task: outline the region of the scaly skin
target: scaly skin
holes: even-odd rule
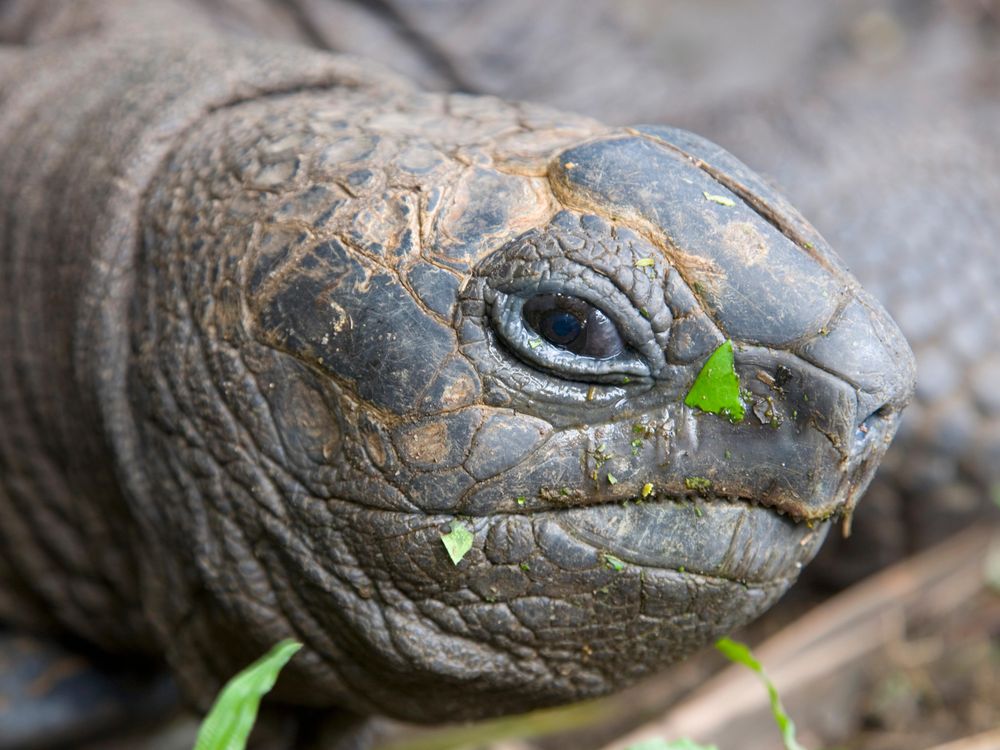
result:
[[[604,694],[676,659],[767,609],[814,554],[832,516],[851,512],[887,446],[912,389],[913,357],[894,323],[848,273],[820,236],[779,196],[731,155],[692,134],[664,127],[610,128],[588,119],[489,98],[423,93],[368,66],[297,48],[216,36],[200,26],[162,34],[141,8],[69,42],[23,50],[0,81],[1,276],[9,305],[0,319],[0,556],[0,620],[33,630],[68,631],[108,651],[163,655],[190,697],[203,707],[227,677],[283,636],[306,643],[274,693],[288,706],[335,707],[425,721],[492,715]],[[612,358],[583,357],[537,335],[521,313],[526,301],[550,293],[569,295],[605,312],[626,346]],[[732,340],[749,416],[739,424],[683,404],[705,359],[725,340]],[[474,533],[473,549],[456,565],[439,538],[457,522]]]

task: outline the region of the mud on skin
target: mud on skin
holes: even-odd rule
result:
[[[659,668],[756,616],[785,591],[822,541],[830,518],[851,511],[887,446],[913,385],[912,354],[895,326],[802,218],[733,157],[691,133],[660,127],[613,130],[587,119],[487,98],[422,94],[395,80],[351,74],[349,84],[316,73],[307,84],[240,89],[170,133],[169,146],[136,195],[134,263],[93,265],[109,292],[92,303],[102,324],[81,328],[83,337],[120,333],[127,346],[93,345],[106,358],[81,402],[96,399],[115,492],[105,493],[114,548],[125,548],[136,565],[116,568],[124,582],[88,577],[89,596],[64,603],[28,575],[57,543],[43,531],[7,552],[2,572],[53,610],[56,628],[103,619],[111,629],[84,633],[105,648],[164,654],[188,695],[205,706],[223,680],[282,637],[306,643],[274,692],[279,702],[431,721],[505,713],[604,694]],[[683,404],[705,360],[730,340],[748,414],[738,423]],[[457,520],[474,533],[473,547],[456,566],[440,540]],[[169,78],[169,66],[158,60],[141,74]],[[0,485],[0,512],[6,500],[25,490]]]

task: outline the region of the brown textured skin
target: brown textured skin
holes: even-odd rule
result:
[[[260,93],[376,80],[391,90],[392,83],[360,71],[357,66],[283,48],[274,52],[220,48],[209,36],[182,51],[151,36],[148,44],[116,43],[119,32],[93,37],[83,22],[82,42],[40,50],[17,58],[6,70],[0,89],[4,131],[13,147],[5,154],[4,201],[8,244],[51,249],[54,268],[17,255],[3,281],[6,304],[22,312],[24,325],[4,327],[3,391],[23,396],[4,400],[9,415],[3,437],[11,474],[40,485],[18,487],[12,504],[4,504],[3,527],[13,540],[33,533],[25,524],[36,524],[55,540],[47,552],[55,558],[34,560],[32,577],[49,602],[61,602],[56,618],[101,644],[127,647],[146,638],[146,625],[121,603],[136,599],[128,550],[103,540],[121,537],[118,480],[111,475],[107,444],[85,425],[110,425],[116,422],[115,406],[97,403],[98,382],[122,384],[126,342],[121,335],[127,299],[116,300],[119,280],[129,275],[141,195],[175,135],[212,109]],[[20,591],[3,609],[14,622],[51,619],[25,606],[32,601]],[[174,81],[150,80],[148,70],[174,59]],[[116,77],[89,96],[71,95],[97,77]],[[101,257],[58,251],[69,244],[100,249]],[[102,199],[90,201],[74,194],[82,180]],[[18,73],[21,65],[26,71],[38,66],[54,72],[40,79]],[[78,577],[71,582],[56,572],[58,568],[74,569]],[[213,69],[222,60],[232,79],[220,78]],[[64,399],[55,396],[69,386],[80,390]],[[109,137],[102,123],[122,123]],[[18,496],[32,506],[16,512]],[[87,154],[78,162],[63,155],[68,153]],[[43,508],[29,498],[47,497]],[[147,131],[150,120],[160,124],[155,132]],[[30,358],[8,353],[31,350]]]
[[[559,148],[607,133],[605,126],[492,99],[421,95],[393,78],[352,62],[267,43],[222,41],[212,23],[241,30],[240,13],[261,12],[248,28],[275,18],[275,37],[311,29],[283,6],[248,5],[231,15],[177,16],[163,3],[125,12],[114,3],[7,5],[6,40],[39,46],[0,58],[0,143],[4,144],[5,243],[15,248],[3,294],[19,314],[8,319],[0,349],[0,384],[12,426],[4,432],[3,620],[33,628],[68,629],[111,651],[164,652],[192,696],[204,703],[224,676],[292,632],[309,643],[278,695],[302,705],[344,705],[426,720],[464,713],[477,716],[605,692],[763,609],[781,593],[822,536],[762,509],[719,503],[707,506],[705,524],[746,524],[748,538],[725,562],[725,576],[699,579],[684,570],[617,575],[589,548],[566,540],[565,526],[545,525],[545,511],[594,491],[580,468],[562,472],[562,489],[523,479],[531,507],[539,512],[529,535],[514,500],[519,486],[486,482],[516,460],[498,437],[513,412],[535,410],[546,419],[520,418],[520,440],[533,457],[557,464],[570,449],[627,454],[634,435],[620,426],[578,427],[570,409],[551,415],[520,391],[552,395],[551,383],[522,378],[506,392],[480,395],[476,374],[451,354],[431,369],[403,362],[391,391],[372,373],[343,370],[325,358],[327,339],[307,336],[285,296],[289,258],[300,268],[322,268],[343,238],[365,270],[355,284],[379,300],[385,276],[400,279],[409,299],[388,297],[391,312],[412,306],[419,343],[433,353],[455,312],[435,284],[463,274],[488,251],[570,207],[566,247],[582,242],[581,263],[603,264],[601,245],[589,239],[611,235],[618,254],[654,252],[647,239],[578,215],[590,206],[548,162]],[[800,518],[823,519],[838,507],[851,507],[883,445],[856,456],[846,448],[859,416],[832,397],[830,424],[816,446],[817,471],[834,460],[852,465],[827,506],[773,488],[759,498]],[[673,309],[648,307],[654,331],[676,318],[690,331],[670,346],[668,365],[689,383],[693,366],[724,337],[697,309],[683,279],[664,265],[651,272],[669,275]],[[843,274],[819,241],[800,244],[838,281],[839,312],[853,299],[882,333],[886,350],[905,366],[872,389],[870,410],[887,400],[892,420],[908,386],[905,350],[876,307]],[[472,581],[453,576],[437,543],[441,525],[459,511],[472,517],[480,540],[470,559],[482,577]],[[388,241],[383,227],[405,228],[411,219],[426,261],[420,271],[385,254],[409,241],[404,230]],[[635,497],[644,481],[622,461],[619,489],[604,488],[590,503]],[[341,315],[332,294],[334,349],[363,310]],[[474,323],[488,293],[471,284],[460,313]],[[636,296],[651,285],[632,264],[620,283]],[[667,490],[684,492],[682,464],[658,477]],[[609,386],[596,397],[595,409],[614,409],[622,390]],[[650,435],[675,433],[671,413],[646,425]],[[758,558],[750,540],[792,541]],[[375,148],[377,170],[347,168]],[[193,22],[185,37],[159,34],[156,28]],[[478,346],[473,323],[461,329],[462,348]],[[535,457],[530,437],[556,435]],[[772,434],[797,429],[793,409]],[[368,361],[356,341],[357,361],[386,369],[400,364]],[[801,219],[787,216],[781,232],[791,237]],[[770,361],[766,349],[748,354],[759,367]],[[544,550],[520,550],[531,533]],[[462,668],[442,678],[454,653]],[[65,247],[90,247],[93,255],[65,253]],[[429,185],[454,186],[438,197]]]

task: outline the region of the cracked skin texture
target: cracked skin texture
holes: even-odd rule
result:
[[[279,702],[428,721],[498,714],[601,695],[637,679],[758,615],[781,595],[816,551],[831,517],[851,511],[890,440],[913,385],[912,355],[896,326],[796,211],[728,153],[689,133],[664,127],[609,128],[589,119],[493,98],[425,93],[363,64],[281,45],[180,33],[136,40],[109,29],[103,37],[25,51],[0,80],[0,241],[5,312],[0,317],[0,540],[0,620],[37,632],[68,631],[109,652],[162,655],[190,698],[204,707],[223,680],[282,637],[305,642],[274,692]],[[606,313],[626,345],[611,359],[585,358],[537,337],[521,313],[527,299],[552,292],[577,297]],[[749,416],[740,424],[684,406],[684,397],[708,355],[731,339]],[[471,552],[453,565],[439,539],[457,518],[475,534]],[[649,482],[654,496],[634,503]]]

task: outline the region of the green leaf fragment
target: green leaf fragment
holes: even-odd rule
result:
[[[625,569],[625,562],[613,555],[605,553],[604,556],[605,562],[608,568],[617,571],[621,571]]]
[[[659,739],[653,739],[641,741],[628,746],[625,750],[718,750],[716,745],[703,745],[686,738],[683,738],[678,740],[670,741]]]
[[[474,534],[458,521],[452,521],[451,530],[448,534],[441,534],[441,539],[448,554],[454,565],[458,565],[467,553],[471,550],[474,539]]]
[[[641,492],[642,498],[647,498],[653,493],[654,489],[654,484],[646,482],[643,486]]]
[[[687,489],[702,492],[707,492],[711,490],[713,485],[712,481],[703,477],[692,476],[684,478],[684,484]]]
[[[625,750],[719,750],[718,746],[714,745],[703,745],[685,737],[671,742],[664,740],[643,740],[628,746]]]
[[[541,338],[536,338],[529,341],[529,345],[532,349],[536,349],[540,347],[543,343]]]
[[[272,648],[270,652],[235,676],[224,686],[211,710],[201,724],[193,750],[243,750],[255,722],[261,698],[273,687],[281,670],[303,644],[285,639]]]
[[[650,257],[646,257],[635,260],[635,267],[650,267],[654,266],[655,262],[654,258]]]
[[[703,196],[710,201],[726,207],[734,207],[736,204],[734,200],[726,196],[708,193],[707,191],[703,191]]]
[[[734,354],[732,340],[727,340],[713,352],[703,366],[686,396],[684,402],[687,406],[729,418],[734,423],[741,422],[745,415],[745,408],[740,396],[740,382],[734,366]]]
[[[617,484],[618,480],[617,479],[613,474],[609,472],[607,475],[607,480],[608,484],[613,485]]]
[[[749,647],[742,643],[726,638],[720,638],[714,646],[730,661],[747,667],[757,674],[765,686],[768,693],[772,714],[781,733],[785,750],[806,750],[796,740],[794,723],[785,711],[776,688],[766,674],[761,664],[753,655]]]
[[[526,501],[526,497],[524,496],[518,496],[516,499],[516,503],[521,506],[525,505]]]

